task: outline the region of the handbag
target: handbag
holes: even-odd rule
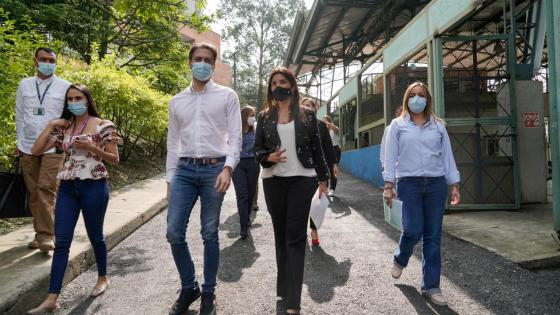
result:
[[[31,213],[28,206],[28,196],[20,165],[20,158],[16,157],[11,171],[0,172],[0,218],[32,217]]]

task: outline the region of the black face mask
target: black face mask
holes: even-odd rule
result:
[[[276,100],[281,102],[285,100],[290,96],[292,95],[292,91],[289,89],[283,87],[277,86],[275,90],[272,92],[273,96]]]

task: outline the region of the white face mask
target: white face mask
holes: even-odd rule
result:
[[[253,126],[255,124],[256,120],[256,119],[253,115],[252,117],[248,117],[247,122],[249,126]]]

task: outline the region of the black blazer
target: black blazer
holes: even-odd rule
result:
[[[297,156],[302,165],[306,168],[314,168],[316,172],[318,181],[327,181],[329,178],[329,171],[324,156],[318,129],[318,123],[314,112],[306,108],[300,107],[297,117],[294,121],[296,140]],[[256,159],[264,168],[268,168],[274,165],[275,163],[267,161],[268,156],[281,146],[280,138],[277,129],[278,114],[276,108],[274,108],[261,112],[258,117],[253,150]]]
[[[329,168],[333,167],[333,164],[338,163],[334,150],[331,137],[327,125],[322,121],[318,119],[318,125],[320,138],[325,159]]]

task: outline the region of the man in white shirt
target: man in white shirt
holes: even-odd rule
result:
[[[167,144],[166,179],[168,183],[168,200],[167,237],[181,280],[181,294],[170,310],[169,315],[185,314],[191,303],[201,296],[200,288],[195,278],[195,269],[185,236],[190,214],[199,196],[201,200],[201,233],[204,243],[204,282],[202,286],[202,299],[200,309],[202,315],[215,314],[216,308],[214,292],[219,261],[219,246],[218,229],[222,202],[226,191],[229,187],[232,173],[239,160],[241,148],[241,118],[239,102],[236,93],[229,88],[215,84],[211,79],[217,57],[217,51],[213,46],[206,44],[194,44],[189,53],[189,64],[192,70],[193,79],[191,87],[174,96],[169,105],[169,122]]]
[[[34,219],[35,239],[27,245],[31,249],[38,248],[42,251],[54,250],[54,209],[58,182],[56,176],[62,166],[64,155],[57,153],[53,149],[40,156],[31,156],[31,148],[38,137],[47,125],[49,121],[60,117],[64,107],[66,92],[70,83],[58,77],[54,74],[56,67],[56,55],[51,49],[42,47],[36,50],[34,60],[37,70],[36,76],[23,79],[20,83],[17,91],[15,108],[16,116],[17,154],[21,156],[22,171],[29,195],[29,206]]]

